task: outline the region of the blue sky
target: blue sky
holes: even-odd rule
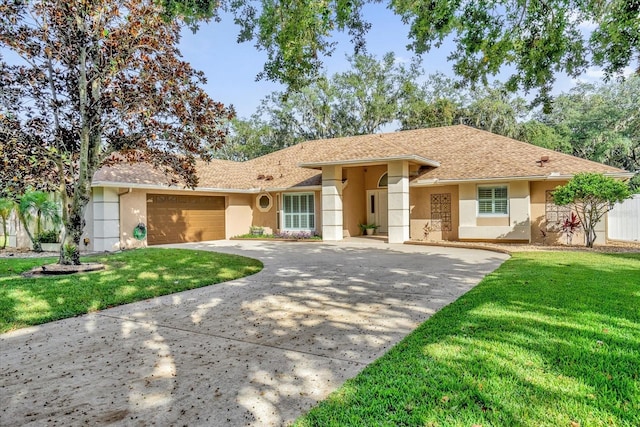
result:
[[[275,90],[281,90],[284,86],[265,80],[255,81],[256,75],[261,71],[266,60],[266,54],[256,49],[251,41],[239,44],[235,41],[239,30],[234,24],[231,16],[223,15],[222,22],[201,25],[199,31],[194,34],[188,29],[184,30],[180,48],[184,58],[196,68],[204,72],[208,79],[207,90],[211,97],[217,101],[234,105],[239,117],[247,117],[255,111],[261,99]],[[406,50],[408,27],[404,26],[399,18],[380,4],[369,4],[365,6],[365,18],[372,23],[372,28],[367,35],[367,51],[381,58],[386,52],[393,51],[399,60],[410,60],[413,54]],[[346,70],[349,66],[345,55],[353,53],[353,47],[350,43],[348,35],[339,33],[335,39],[339,42],[335,52],[323,61],[329,75]],[[438,52],[430,55],[424,65],[427,72],[446,71],[446,53]]]
[[[184,58],[196,68],[204,72],[208,79],[207,90],[212,98],[225,104],[233,104],[239,117],[246,118],[254,113],[260,102],[265,96],[274,91],[284,89],[281,85],[265,80],[255,82],[255,76],[261,71],[266,58],[264,53],[257,50],[251,42],[239,44],[235,41],[239,30],[233,23],[232,17],[223,15],[222,22],[216,23],[202,24],[199,31],[194,34],[189,30],[184,31],[180,46]],[[367,36],[367,51],[380,58],[389,51],[393,51],[398,59],[409,61],[414,55],[405,48],[408,43],[408,27],[404,25],[399,17],[388,10],[384,4],[367,4],[364,8],[365,17],[373,25]],[[427,76],[438,71],[453,77],[452,66],[446,59],[454,45],[450,41],[441,48],[423,55],[422,66]],[[329,75],[346,70],[349,66],[345,55],[353,53],[353,48],[349,41],[348,35],[338,34],[336,39],[339,43],[334,54],[324,60],[326,70]],[[556,93],[569,90],[576,82],[565,76],[559,76],[555,89]],[[596,71],[590,71],[583,78],[591,81],[600,77]],[[497,78],[506,81],[507,74]]]
[[[238,27],[234,24],[231,16],[223,15],[222,22],[203,23],[195,34],[188,29],[184,29],[180,47],[184,59],[191,63],[193,67],[204,72],[208,80],[206,90],[213,99],[235,107],[238,116],[246,118],[253,114],[263,98],[273,91],[284,89],[281,85],[266,80],[256,81],[255,77],[263,68],[267,55],[255,48],[252,42],[237,44]],[[364,9],[364,16],[373,25],[367,36],[367,51],[379,57],[392,50],[399,61],[409,61],[414,54],[406,49],[408,29],[395,14],[386,8],[385,4],[365,4]],[[453,77],[452,65],[445,60],[453,47],[453,43],[447,42],[440,48],[423,55],[422,66],[426,75],[439,71]],[[346,70],[349,66],[346,55],[353,53],[353,48],[349,41],[348,35],[339,33],[335,39],[338,44],[333,56],[324,59],[325,68],[328,75]],[[576,82],[565,76],[559,76],[555,86],[555,93],[568,91]],[[597,81],[601,78],[601,72],[591,69],[580,80]],[[3,49],[2,53],[8,62],[18,61],[16,55]],[[504,81],[508,73],[497,78]],[[591,30],[585,26],[584,31]]]

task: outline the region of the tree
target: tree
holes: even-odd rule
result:
[[[572,210],[576,212],[584,230],[586,239],[586,246],[592,248],[597,237],[595,231],[596,224],[601,220],[606,213],[612,209],[614,205],[630,197],[631,193],[627,184],[601,174],[583,173],[576,175],[566,184],[555,189],[553,193],[554,203],[560,206],[571,205]]]
[[[501,83],[497,82],[491,87],[487,86],[473,90],[470,95],[471,101],[459,114],[463,117],[461,121],[476,128],[485,130],[494,133],[513,138],[518,137],[521,121],[528,111],[526,102],[523,98],[516,96],[512,96]]]
[[[438,0],[389,0],[388,5],[409,27],[410,47],[419,55],[441,45],[451,35],[455,46],[449,58],[457,75],[464,81],[473,83],[486,82],[487,76],[496,75],[504,64],[510,64],[515,69],[507,84],[509,89],[540,90],[540,101],[549,102],[552,85],[558,72],[574,77],[583,74],[589,65],[602,66],[608,78],[621,75],[625,68],[640,56],[640,21],[638,17],[638,0],[585,1],[572,0],[526,1],[514,0],[460,1]],[[193,19],[219,18],[218,11],[230,11],[240,27],[238,42],[253,40],[258,49],[266,51],[268,59],[260,76],[283,82],[290,88],[296,90],[306,86],[318,75],[323,55],[331,55],[336,45],[330,41],[333,31],[349,31],[357,54],[365,47],[365,35],[370,26],[363,17],[363,6],[379,0],[332,0],[319,2],[263,0],[260,5],[244,0],[162,0],[168,16],[187,16]],[[584,24],[596,26],[592,33],[581,31]]]
[[[90,198],[92,174],[101,166],[127,161],[147,161],[167,174],[169,182],[192,187],[196,185],[195,158],[209,159],[214,149],[224,142],[227,121],[234,115],[232,111],[211,100],[201,87],[205,77],[181,59],[177,47],[180,31],[178,23],[164,21],[164,12],[153,0],[99,1],[62,0],[25,2],[0,0],[0,47],[12,49],[25,63],[10,66],[0,59],[3,90],[0,95],[1,116],[20,122],[19,130],[46,151],[55,165],[63,208],[63,244],[74,251],[60,251],[60,263],[79,263],[79,244],[84,226],[84,212]],[[11,158],[20,154],[20,144],[11,144],[15,151],[2,154]]]
[[[530,120],[520,124],[518,139],[531,144],[569,154],[572,150],[568,135],[557,132],[555,128],[537,120]]]
[[[604,163],[636,173],[635,181],[640,179],[640,109],[640,76],[632,76],[624,81],[598,85],[580,83],[568,93],[562,94],[556,97],[552,111],[538,115],[537,120],[554,129],[554,134],[570,145],[569,153],[576,156]]]
[[[417,89],[416,79],[420,73],[419,64],[414,61],[407,68],[401,63],[397,63],[395,55],[389,51],[378,61],[373,55],[357,55],[349,58],[351,69],[333,76],[331,80],[337,99],[335,119],[340,125],[340,136],[372,134],[378,131],[398,118],[400,107],[404,100]]]
[[[2,220],[3,236],[2,246],[1,249],[5,249],[7,244],[8,236],[8,224],[9,218],[15,207],[15,203],[11,200],[7,198],[0,198],[0,219]]]
[[[9,198],[15,202],[30,189],[35,189],[45,191],[55,191],[60,187],[60,183],[55,161],[55,156],[50,147],[46,146],[37,136],[28,134],[23,131],[19,120],[10,118],[0,113],[0,166],[0,197]]]
[[[348,58],[352,69],[328,77],[324,75],[308,86],[296,92],[275,92],[266,97],[256,113],[249,120],[235,120],[231,123],[230,144],[215,156],[222,158],[236,160],[251,158],[304,141],[374,133],[395,121],[405,101],[417,88],[416,80],[419,73],[418,65],[414,62],[407,66],[398,63],[393,53],[387,53],[380,61],[371,55],[361,55]]]
[[[34,250],[38,252],[41,251],[40,236],[43,230],[43,222],[51,221],[56,227],[60,221],[60,206],[50,198],[50,194],[40,191],[29,191],[22,196],[18,205],[18,214],[27,234],[33,245]],[[35,228],[32,233],[30,229],[30,224],[35,221]]]

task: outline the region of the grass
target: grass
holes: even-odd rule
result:
[[[63,276],[47,276],[35,278],[24,278],[19,274],[41,265],[56,262],[54,258],[0,258],[0,333],[28,326],[40,324],[154,297],[196,288],[235,279],[256,273],[262,269],[262,262],[245,257],[200,251],[171,249],[149,248],[95,256],[83,257],[82,262],[99,262],[106,265],[106,270],[98,272]]]
[[[432,317],[387,353],[297,421],[296,426],[455,426],[640,426],[640,254],[609,254],[566,252],[517,253],[470,292]]]

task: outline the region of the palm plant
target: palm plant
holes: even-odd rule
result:
[[[2,221],[3,235],[3,240],[1,249],[5,249],[7,244],[8,237],[7,226],[10,216],[15,206],[14,202],[12,200],[5,198],[0,198],[0,217]]]
[[[60,223],[60,214],[58,205],[50,199],[49,194],[41,191],[31,191],[24,194],[21,198],[18,207],[18,213],[27,234],[33,245],[34,251],[41,251],[39,236],[42,232],[43,223],[48,220],[55,224]],[[35,234],[30,231],[29,224],[35,220]]]

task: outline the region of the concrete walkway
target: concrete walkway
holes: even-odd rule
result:
[[[369,239],[351,239],[340,244],[226,241],[179,245],[185,247],[239,254],[263,260],[266,268],[254,276],[0,335],[0,426],[34,425],[41,426],[101,425],[276,426],[288,424],[388,350],[434,312],[459,297],[507,258],[505,254],[456,248],[391,245]]]

